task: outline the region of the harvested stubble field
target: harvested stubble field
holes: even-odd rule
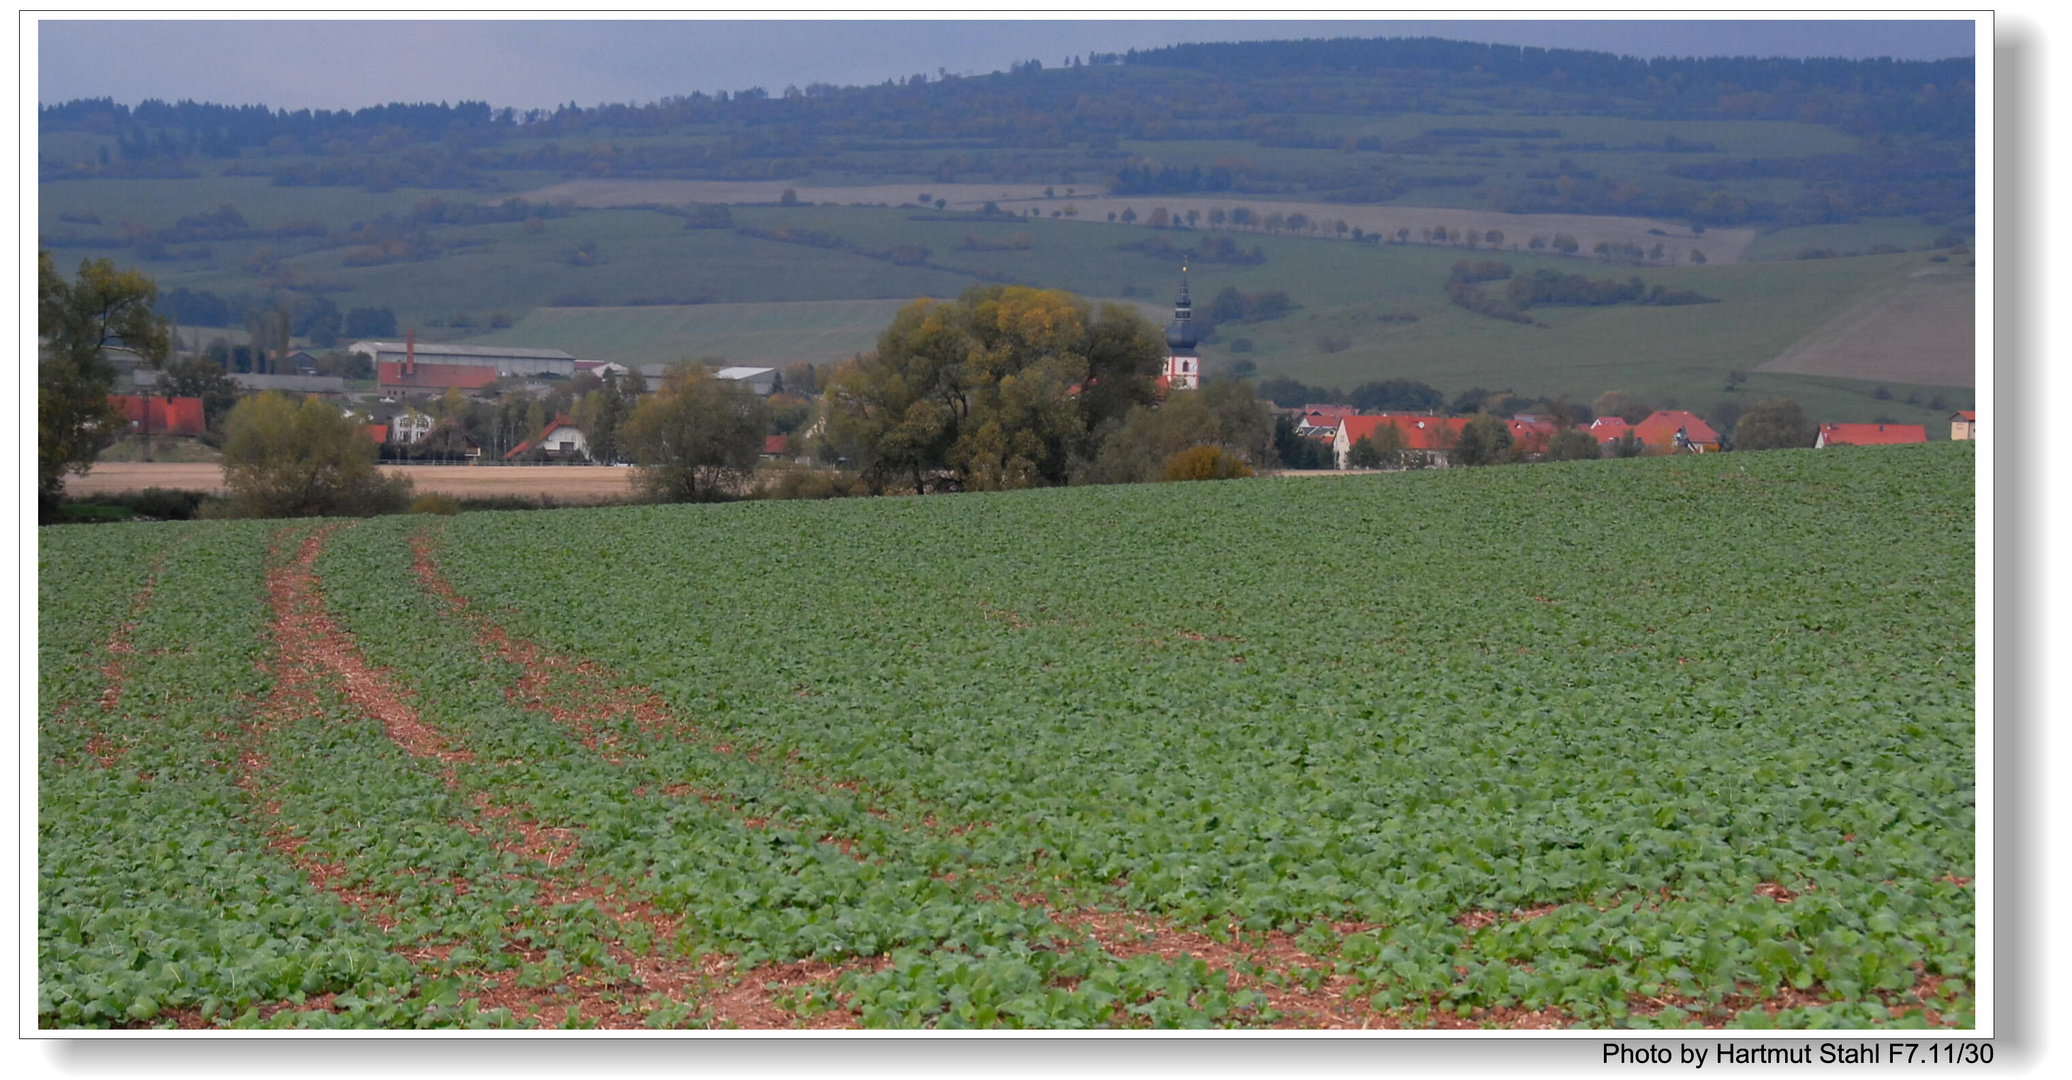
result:
[[[1798,451],[1344,478],[1334,485],[1268,480],[900,499],[491,513],[344,522],[225,522],[46,529],[40,540],[39,1022],[45,1027],[232,1026],[1972,1026],[1975,988],[1971,444]]]
[[[591,466],[406,466],[383,466],[385,472],[412,477],[418,492],[453,495],[458,497],[545,496],[560,502],[621,501],[631,496],[632,469]],[[225,490],[221,465],[212,463],[100,462],[85,476],[68,479],[66,491],[75,495],[112,494],[144,490],[153,487],[221,493]]]

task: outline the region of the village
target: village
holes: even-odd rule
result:
[[[634,463],[615,438],[599,438],[597,410],[579,405],[601,391],[613,399],[661,390],[670,365],[583,360],[561,349],[418,342],[414,329],[400,340],[361,340],[343,350],[374,376],[372,389],[340,375],[319,374],[321,359],[305,350],[279,349],[264,361],[266,372],[234,372],[221,376],[243,394],[273,392],[318,396],[357,424],[386,463],[480,465],[621,465]],[[1734,431],[1721,431],[1692,411],[1675,407],[1599,417],[1526,412],[1483,420],[1485,426],[1501,424],[1502,457],[1463,448],[1463,436],[1481,414],[1443,415],[1436,411],[1364,412],[1344,403],[1312,402],[1296,407],[1272,406],[1277,421],[1321,453],[1280,456],[1321,458],[1329,471],[1442,468],[1465,464],[1714,453],[1736,448]],[[762,444],[761,460],[830,467],[837,459],[814,460],[811,436],[826,425],[815,398],[826,369],[804,361],[788,370],[707,361],[708,374],[779,406]],[[147,392],[167,385],[165,373],[141,364],[135,354],[115,345],[103,353],[134,390],[111,399],[148,451],[151,441],[205,439],[213,419],[199,397],[155,395]],[[1205,369],[1184,270],[1173,317],[1165,327],[1166,355],[1155,382],[1159,399],[1202,388]],[[1930,441],[1924,424],[1822,422],[1801,444],[1817,448],[1916,444]],[[1951,412],[1948,439],[1975,438],[1976,410]],[[1303,471],[1299,460],[1248,462],[1260,470]]]

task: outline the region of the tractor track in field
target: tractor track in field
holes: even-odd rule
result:
[[[1304,953],[1285,932],[1238,936],[1223,942],[1205,933],[1175,929],[1168,921],[1144,912],[1113,914],[1049,912],[1054,923],[1090,938],[1119,961],[1152,954],[1170,961],[1191,957],[1226,975],[1232,989],[1256,989],[1281,1016],[1276,1027],[1318,1029],[1407,1027],[1404,1017],[1375,1010],[1361,997],[1348,993],[1353,977],[1331,973],[1332,962]],[[637,748],[619,746],[598,735],[598,722],[632,715],[640,731],[651,738],[676,738],[708,745],[717,753],[736,752],[728,744],[711,742],[694,723],[670,716],[662,696],[651,688],[625,681],[597,662],[562,655],[516,636],[474,608],[440,571],[435,537],[421,531],[411,538],[413,571],[423,589],[445,605],[446,614],[471,626],[483,651],[521,669],[519,681],[505,689],[507,700],[549,715],[607,762],[637,755]],[[755,987],[772,981],[787,989],[807,985],[829,986],[845,970],[883,967],[890,959],[881,956],[834,966],[814,961],[766,965],[744,974],[715,1003],[715,1014],[745,1027],[761,1027],[782,1016]],[[767,827],[768,818],[753,817],[690,785],[668,785],[647,794],[699,798],[740,818],[746,828]],[[1566,1023],[1559,1011],[1502,1010],[1506,1015],[1487,1019],[1507,1027],[1559,1027]],[[816,787],[862,795],[860,783],[807,776]],[[930,817],[922,826],[945,835],[959,835],[990,823],[946,825]],[[856,1020],[855,1014],[840,1009],[814,1017],[812,1027]],[[1483,1023],[1440,1013],[1427,1026],[1481,1027]],[[861,860],[851,839],[827,835],[819,840]],[[1363,924],[1335,924],[1341,934],[1369,928]]]
[[[480,815],[471,832],[492,823],[510,835],[494,845],[547,872],[523,874],[537,886],[542,907],[592,903],[622,934],[600,944],[631,976],[626,981],[602,972],[573,972],[559,988],[521,987],[516,970],[489,974],[480,993],[470,995],[483,1008],[508,1008],[514,1016],[551,1026],[570,1021],[605,1028],[644,1027],[640,1011],[622,1012],[618,1003],[626,998],[661,999],[700,1007],[713,1023],[782,1028],[795,1018],[775,1006],[762,983],[812,981],[818,973],[808,965],[768,965],[740,975],[739,986],[725,987],[731,961],[714,955],[698,961],[672,953],[677,921],[607,882],[581,881],[575,832],[534,822],[523,810],[478,794],[471,801]],[[382,669],[371,666],[326,609],[316,564],[333,525],[302,538],[291,559],[277,551],[267,574],[267,592],[273,615],[275,685],[241,759],[239,786],[253,794],[272,817],[280,805],[266,801],[257,779],[267,764],[259,749],[265,731],[291,717],[320,709],[318,686],[331,681],[357,711],[380,721],[388,737],[413,757],[438,764],[445,783],[457,787],[457,766],[475,759],[471,751],[423,720],[405,691]],[[320,889],[335,894],[386,931],[396,925],[386,897],[339,886],[346,869],[310,858],[290,829],[269,829],[273,845]],[[638,923],[657,946],[637,954],[625,942]],[[535,964],[546,956],[543,949],[507,942],[505,950]],[[405,956],[439,959],[441,946],[400,949]],[[840,1015],[815,1019],[824,1025],[846,1018]]]
[[[522,671],[517,681],[503,690],[507,699],[525,709],[547,715],[605,761],[614,765],[643,755],[639,747],[622,746],[603,726],[618,717],[630,717],[644,737],[657,740],[676,739],[724,754],[736,752],[730,744],[709,739],[696,724],[673,715],[659,691],[623,679],[598,662],[565,655],[514,634],[472,608],[468,600],[445,579],[438,566],[435,542],[423,532],[412,537],[413,570],[423,588],[445,606],[447,614],[472,628],[479,648]],[[636,794],[696,798],[756,829],[770,826],[771,818],[754,816],[717,795],[684,783],[637,788]],[[817,840],[856,860],[868,861],[857,838],[826,834]],[[861,787],[854,782],[818,781],[823,790],[841,789],[861,798]],[[865,808],[883,819],[883,813]]]
[[[76,702],[61,703],[52,713],[53,722],[80,724],[91,732],[82,749],[85,757],[103,769],[111,769],[129,750],[129,745],[110,736],[97,721],[97,717],[115,712],[120,707],[134,661],[135,649],[132,638],[138,626],[151,608],[162,577],[164,566],[171,552],[170,548],[158,552],[143,583],[133,595],[121,621],[109,632],[100,649],[103,658],[97,669],[104,681],[94,709],[80,708]]]

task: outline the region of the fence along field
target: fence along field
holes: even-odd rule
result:
[[[1781,452],[1350,478],[1329,486],[1269,480],[933,498],[509,513],[304,524],[222,523],[47,530],[42,542],[40,1023],[50,1028],[131,1024],[757,1026],[1973,1026],[1972,447],[1947,443],[1861,452]]]

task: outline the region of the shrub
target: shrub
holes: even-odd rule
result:
[[[758,493],[760,498],[777,500],[800,499],[823,499],[847,497],[864,493],[857,476],[848,473],[821,471],[796,466],[779,469],[766,478]]]
[[[440,493],[425,493],[417,496],[411,503],[409,512],[413,514],[426,514],[453,515],[460,512],[461,506],[459,499],[452,495]]]
[[[225,516],[261,517],[360,516],[399,512],[409,506],[413,484],[408,478],[383,474],[376,466],[377,447],[364,436],[360,426],[312,395],[298,405],[274,391],[240,401],[229,415],[223,457],[225,482],[233,496]]]
[[[1177,453],[1166,459],[1163,479],[1168,481],[1218,480],[1253,476],[1253,471],[1247,464],[1220,446],[1196,446]]]

